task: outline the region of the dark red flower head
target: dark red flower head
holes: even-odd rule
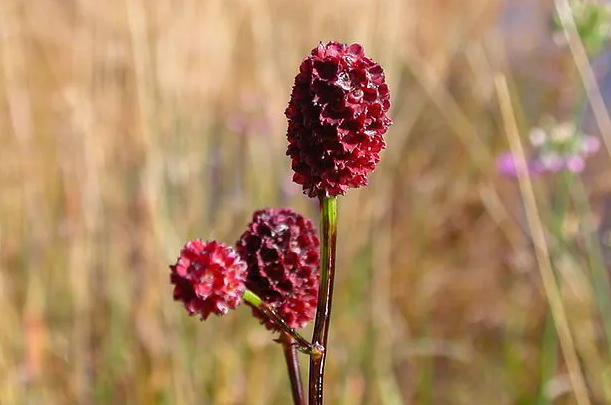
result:
[[[317,303],[319,276],[318,266],[319,262],[319,239],[311,221],[290,209],[267,209],[254,212],[252,221],[237,243],[237,251],[248,265],[247,287],[262,298],[292,328],[303,328],[314,317]],[[252,313],[259,318],[268,329],[277,330],[273,322],[261,315],[255,307]]]
[[[303,186],[304,193],[311,197],[332,196],[345,193],[348,188],[357,188],[367,184],[367,175],[374,170],[379,160],[379,152],[386,146],[383,137],[391,122],[387,115],[390,105],[390,97],[382,67],[365,56],[363,47],[359,44],[347,45],[332,41],[325,45],[321,43],[301,64],[299,73],[296,77],[290,101],[285,113],[288,120],[287,136],[289,144],[287,153],[291,158],[294,172],[293,181]]]
[[[173,294],[174,300],[182,301],[190,315],[200,314],[200,320],[206,320],[211,313],[222,315],[227,313],[229,309],[235,309],[242,301],[242,297],[245,291],[245,282],[247,271],[247,266],[234,249],[215,241],[203,243],[200,239],[189,241],[183,248],[176,264],[170,266],[171,272],[171,283],[175,285]]]

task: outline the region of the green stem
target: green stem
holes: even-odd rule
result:
[[[323,349],[318,345],[310,343],[296,331],[285,323],[283,319],[279,317],[269,305],[263,301],[260,297],[250,290],[246,290],[243,296],[245,302],[259,310],[261,314],[269,319],[280,328],[282,332],[287,334],[295,340],[295,348],[305,354],[307,354],[314,358],[321,357],[323,354]]]
[[[611,281],[605,267],[604,258],[599,239],[596,233],[596,227],[591,208],[588,200],[587,193],[582,182],[576,181],[572,190],[576,208],[580,218],[583,220],[586,251],[588,252],[588,258],[591,270],[591,282],[593,287],[607,342],[608,350],[611,350]]]
[[[297,356],[297,352],[294,339],[286,333],[281,333],[279,341],[282,344],[289,377],[294,405],[306,405],[300,371],[300,365]]]
[[[570,188],[573,181],[573,174],[567,171],[563,171],[558,174],[555,186],[552,204],[552,232],[554,239],[554,254],[556,260],[559,254],[564,253],[570,249],[568,242],[564,236],[564,226],[570,207]]]
[[[312,341],[313,345],[324,349],[320,357],[311,356],[310,361],[309,390],[309,405],[323,405],[324,370],[326,357],[327,342],[330,319],[335,273],[336,240],[337,232],[337,197],[321,197],[320,202],[321,217],[320,215],[321,257],[320,282],[317,310]]]
[[[546,318],[545,326],[541,351],[541,362],[540,366],[541,374],[541,378],[539,392],[539,396],[537,401],[537,405],[547,405],[551,403],[545,389],[546,385],[554,377],[558,363],[557,359],[558,341],[555,325],[551,312],[548,312]]]
[[[558,281],[555,265],[571,248],[564,235],[564,224],[570,209],[570,195],[569,188],[572,181],[572,173],[563,171],[557,175],[552,200],[552,205],[551,230],[554,242],[551,246],[551,258],[554,265],[554,275],[557,283]],[[537,405],[549,405],[550,401],[545,391],[545,386],[553,377],[555,373],[557,364],[558,337],[553,316],[549,308],[546,315],[545,326],[542,340],[540,366],[541,377]]]

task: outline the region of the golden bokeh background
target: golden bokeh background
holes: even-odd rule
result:
[[[384,67],[391,92],[393,125],[386,136],[388,147],[367,188],[351,191],[340,200],[338,273],[326,380],[328,404],[496,404],[536,404],[539,393],[541,369],[540,350],[546,312],[545,298],[523,218],[517,185],[495,173],[495,156],[508,147],[494,86],[495,75],[507,75],[521,131],[527,129],[546,113],[565,118],[575,100],[578,79],[570,53],[551,41],[551,6],[524,0],[339,0],[335,1],[229,0],[0,0],[0,404],[173,404],[288,404],[290,393],[280,348],[245,308],[200,324],[172,300],[168,269],[186,240],[197,237],[234,243],[257,208],[288,205],[316,220],[318,206],[291,183],[283,114],[299,63],[319,41],[362,42],[368,55]],[[583,368],[595,382],[608,365],[594,355],[598,347],[591,291],[578,278],[566,298],[582,323],[575,344],[592,355]],[[594,201],[606,193],[604,170],[608,158],[603,151],[585,177]],[[573,403],[560,365],[555,388],[560,403]]]

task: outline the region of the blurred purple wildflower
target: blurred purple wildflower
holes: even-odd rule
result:
[[[497,171],[500,175],[512,178],[518,178],[518,165],[513,155],[509,152],[505,152],[498,157],[496,163],[496,167]],[[531,162],[527,162],[527,169],[531,176],[538,174]]]
[[[572,122],[561,123],[549,122],[549,124],[531,129],[529,140],[533,150],[532,156],[527,157],[526,167],[530,176],[535,176],[550,173],[555,173],[565,170],[575,173],[580,173],[585,169],[586,159],[600,149],[600,142],[597,137],[581,133]],[[517,163],[514,156],[508,151],[498,156],[496,164],[498,173],[504,176],[514,178],[518,177]]]

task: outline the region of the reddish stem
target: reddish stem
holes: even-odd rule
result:
[[[293,401],[295,405],[306,405],[303,389],[300,371],[300,365],[298,360],[297,351],[295,344],[296,343],[293,338],[285,333],[282,332],[278,340],[282,344],[289,376]]]

